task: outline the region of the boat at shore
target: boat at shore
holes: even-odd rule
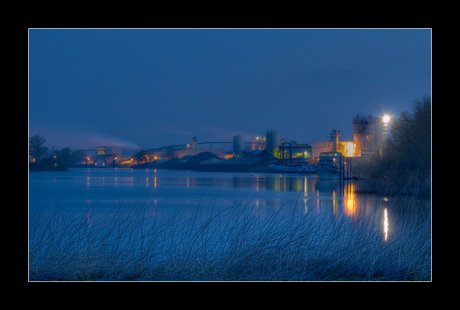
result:
[[[316,173],[314,168],[309,166],[296,166],[280,165],[276,165],[272,164],[268,166],[268,171],[274,172],[291,173],[310,174],[314,174]]]
[[[318,164],[315,168],[315,170],[318,175],[320,179],[327,180],[333,180],[340,179],[341,175],[340,172],[341,166],[341,162],[343,165],[343,159],[344,159],[343,155],[339,152],[322,152],[320,155]]]

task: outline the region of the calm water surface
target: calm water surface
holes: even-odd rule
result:
[[[388,238],[388,228],[396,218],[392,214],[393,198],[375,195],[361,195],[354,192],[354,183],[350,182],[341,185],[339,181],[329,180],[320,180],[314,175],[277,174],[269,173],[241,173],[203,172],[151,169],[118,169],[70,168],[69,171],[57,172],[29,172],[29,212],[45,210],[56,206],[72,209],[102,208],[106,210],[115,210],[117,205],[132,206],[141,205],[146,207],[146,214],[155,214],[159,207],[172,211],[176,208],[193,207],[199,206],[204,212],[216,209],[241,205],[267,212],[287,212],[295,208],[301,213],[330,214],[331,220],[339,218],[349,218],[352,222],[364,218],[370,213],[380,215],[373,219],[385,238]]]

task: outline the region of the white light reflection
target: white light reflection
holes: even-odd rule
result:
[[[384,238],[386,242],[388,238],[388,217],[387,210],[385,207],[384,212]]]

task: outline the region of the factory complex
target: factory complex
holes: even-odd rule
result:
[[[275,130],[268,130],[264,136],[251,137],[250,140],[239,134],[234,136],[232,141],[199,142],[196,136],[190,141],[182,145],[174,145],[146,150],[132,155],[125,155],[121,147],[99,146],[82,162],[78,166],[142,168],[160,168],[217,171],[269,171],[275,167],[281,171],[303,172],[307,173],[311,170],[301,168],[325,163],[327,157],[340,155],[340,163],[351,163],[351,158],[370,156],[379,150],[380,144],[387,138],[389,117],[388,116],[373,118],[372,115],[366,116],[358,115],[352,119],[353,141],[340,141],[340,130],[332,129],[328,141],[313,141],[311,145],[290,140],[280,138],[280,133]],[[336,159],[331,157],[330,163],[335,163]]]

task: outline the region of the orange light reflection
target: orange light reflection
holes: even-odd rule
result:
[[[345,192],[344,202],[344,213],[348,216],[354,216],[356,213],[356,209],[354,191],[354,185],[353,183],[346,186],[350,188],[347,188]]]

